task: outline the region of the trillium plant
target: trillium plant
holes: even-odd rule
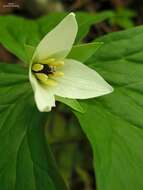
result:
[[[104,12],[91,14],[83,12],[78,13],[51,13],[37,19],[28,19],[12,15],[4,16],[0,16],[0,39],[1,47],[7,50],[5,55],[14,54],[14,56],[9,56],[12,63],[0,63],[0,190],[65,190],[69,189],[74,190],[80,189],[99,190],[143,190],[143,118],[143,84],[142,80],[143,76],[143,26],[136,27],[123,31],[110,33],[103,36],[99,36],[102,32],[97,31],[101,29],[96,26],[99,23],[105,23],[115,19],[114,15],[112,11],[102,11]],[[93,31],[91,36],[90,30],[93,25],[95,26]]]
[[[78,28],[77,22],[74,13],[70,13],[51,31],[42,39],[36,48],[29,67],[29,77],[34,93],[35,100],[39,111],[51,111],[51,107],[55,107],[55,97],[60,96],[65,98],[80,99],[84,99],[91,98],[104,95],[112,92],[113,88],[94,70],[91,69],[80,62],[76,60],[72,59],[68,59],[67,56],[71,50],[77,34]]]

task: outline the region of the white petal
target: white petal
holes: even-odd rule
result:
[[[36,60],[42,60],[47,58],[48,57],[54,55],[52,56],[56,57],[60,54],[60,58],[64,57],[68,54],[71,49],[75,39],[77,32],[78,28],[76,20],[74,13],[71,13],[63,19],[56,27],[43,38],[37,47],[36,51],[34,56]]]
[[[54,89],[54,93],[59,96],[76,99],[85,99],[99,96],[107,94],[112,92],[114,90],[113,89],[97,72],[84,65],[76,60],[66,59],[65,62],[66,62],[62,70],[62,73],[63,71],[65,75],[62,77],[60,77],[57,79],[59,84]]]
[[[53,94],[51,90],[49,89],[51,88],[44,88],[37,80],[33,74],[29,71],[29,77],[32,87],[34,91],[34,96],[36,103],[37,106],[39,110],[40,111],[42,112],[51,111],[52,107],[55,107],[55,99]]]

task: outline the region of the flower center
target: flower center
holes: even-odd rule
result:
[[[54,60],[56,59],[52,58],[50,59],[44,60],[37,63],[34,63],[32,66],[32,71],[33,73],[37,79],[37,80],[43,84],[53,86],[57,85],[56,78],[56,77],[60,77],[64,76],[64,73],[59,70],[60,67],[64,65],[64,61]]]

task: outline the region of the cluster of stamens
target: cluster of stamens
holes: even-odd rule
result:
[[[43,84],[53,86],[57,85],[56,78],[57,77],[61,77],[65,74],[57,69],[60,69],[58,68],[64,65],[64,61],[59,61],[53,58],[49,58],[49,59],[41,61],[37,63],[34,63],[32,66],[32,71],[36,77],[38,81],[42,83]]]

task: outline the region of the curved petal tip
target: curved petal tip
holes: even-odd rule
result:
[[[70,15],[75,17],[75,13],[71,12],[70,14],[69,12],[69,17]]]

